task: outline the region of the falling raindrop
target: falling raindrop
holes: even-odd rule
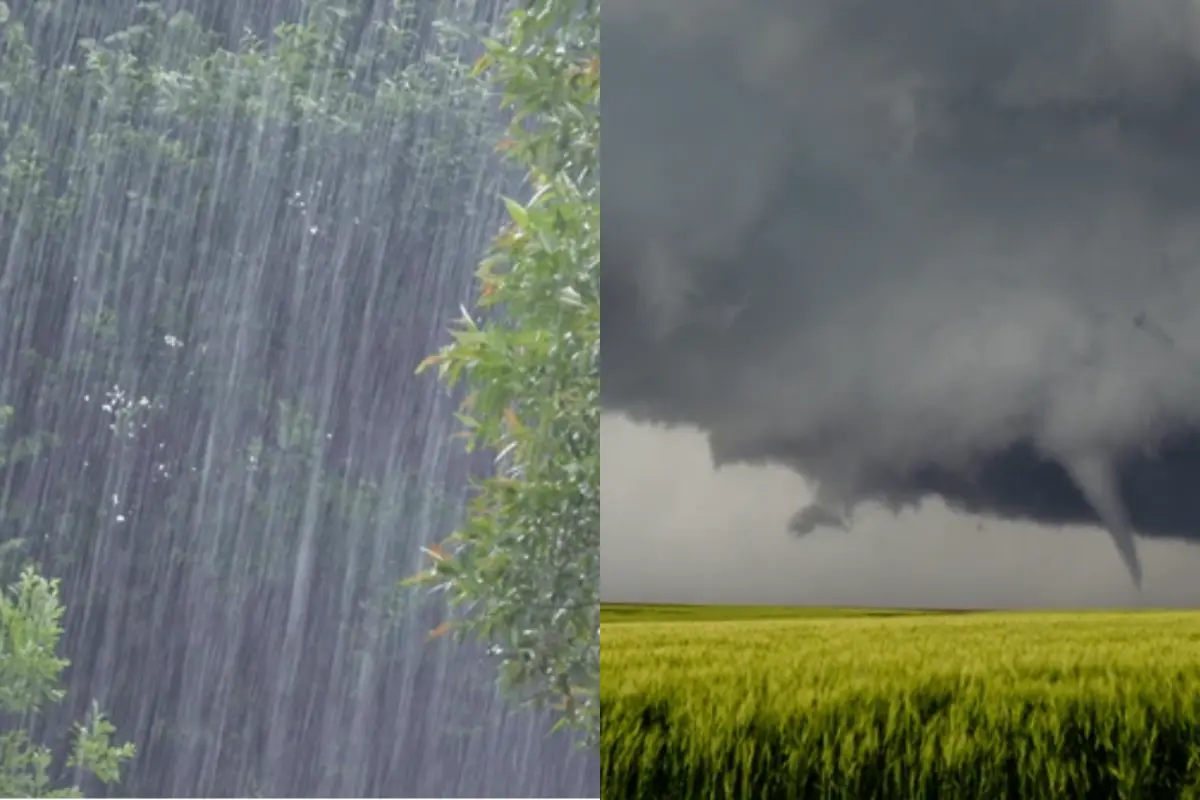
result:
[[[446,597],[398,588],[423,563],[419,547],[444,539],[462,516],[470,481],[492,467],[454,440],[456,399],[412,367],[441,344],[491,237],[504,222],[500,195],[520,195],[521,179],[494,152],[503,125],[493,88],[467,75],[484,37],[500,35],[501,0],[405,0],[371,4],[316,0],[180,0],[163,4],[67,1],[12,4],[0,52],[0,355],[0,405],[14,405],[14,429],[34,431],[49,444],[35,456],[0,467],[0,541],[22,537],[37,544],[30,557],[61,583],[66,612],[61,655],[71,661],[66,700],[40,714],[38,728],[62,743],[94,697],[117,730],[113,740],[138,746],[111,796],[596,796],[599,757],[552,727],[554,716],[518,707],[498,687],[484,647],[427,636],[445,617]]]

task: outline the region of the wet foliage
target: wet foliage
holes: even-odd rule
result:
[[[492,458],[467,455],[453,437],[459,400],[414,367],[442,344],[462,304],[471,304],[473,272],[506,214],[500,195],[523,196],[522,176],[493,152],[505,128],[495,88],[470,73],[486,38],[502,30],[505,9],[488,0],[369,2],[42,2],[5,5],[0,52],[0,404],[9,409],[0,444],[0,540],[19,548],[4,583],[26,562],[61,582],[65,699],[21,720],[34,738],[54,748],[53,785],[70,785],[71,725],[97,705],[136,752],[117,783],[83,782],[87,793],[129,795],[594,794],[599,767],[568,735],[547,733],[556,717],[515,708],[500,690],[481,645],[428,637],[446,614],[441,596],[397,589],[397,580],[422,568],[420,547],[440,540],[462,521],[469,477],[491,474]]]
[[[553,705],[561,715],[559,725],[583,732],[585,745],[599,742],[599,577],[600,209],[599,198],[600,92],[599,4],[538,0],[511,14],[504,41],[489,40],[476,69],[493,71],[513,115],[501,149],[527,170],[534,193],[528,204],[505,198],[509,219],[479,269],[480,308],[504,310],[481,323],[468,312],[456,323],[453,342],[427,360],[452,387],[462,379],[471,387],[459,415],[470,448],[483,447],[496,454],[498,473],[481,481],[464,525],[444,546],[428,550],[432,565],[415,582],[443,589],[467,612],[454,625],[488,642],[489,654],[499,663],[503,685],[537,706]]]

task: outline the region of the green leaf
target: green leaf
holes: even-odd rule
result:
[[[486,52],[478,58],[474,64],[469,74],[473,78],[478,78],[493,65],[495,60],[491,53]]]
[[[527,209],[515,200],[507,197],[502,197],[503,201],[507,209],[510,216],[519,228],[524,229],[529,228],[529,215]]]
[[[535,0],[510,13],[505,37],[485,43],[486,56],[475,67],[502,86],[502,104],[515,110],[498,150],[528,170],[528,184],[537,189],[530,201],[502,198],[512,223],[499,231],[476,272],[483,285],[481,303],[501,310],[476,320],[467,313],[451,329],[452,343],[438,352],[439,377],[449,387],[461,378],[469,385],[458,418],[467,447],[487,448],[497,458],[499,475],[480,482],[461,527],[455,532],[454,560],[438,561],[410,583],[445,590],[462,630],[489,643],[503,685],[518,700],[540,704],[559,702],[560,725],[583,732],[584,743],[595,742],[599,729],[598,703],[578,699],[596,696],[599,677],[599,411],[599,307],[598,104],[599,12],[591,3],[582,11],[571,0]]]

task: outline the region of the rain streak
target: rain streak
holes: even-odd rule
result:
[[[428,635],[446,616],[442,597],[399,585],[423,566],[421,549],[445,538],[462,516],[469,480],[492,469],[490,456],[468,455],[454,437],[459,397],[414,367],[446,341],[446,329],[474,299],[473,271],[503,222],[502,194],[520,195],[523,175],[494,152],[504,129],[496,88],[470,73],[485,36],[495,36],[508,8],[499,0],[175,0],[159,3],[106,0],[13,0],[0,4],[0,580],[50,626],[56,592],[63,608],[61,701],[31,677],[28,692],[48,692],[38,714],[16,714],[14,669],[50,670],[29,630],[4,640],[31,649],[0,655],[0,736],[20,725],[53,752],[52,779],[96,796],[588,796],[596,792],[599,758],[553,727],[553,715],[523,708],[501,693],[483,647]],[[83,720],[92,741],[109,746],[92,775],[64,766],[73,724]],[[101,780],[116,759],[120,780]]]

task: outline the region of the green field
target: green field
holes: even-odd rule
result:
[[[1200,798],[1200,612],[957,612],[622,605],[601,608],[602,795],[607,798],[1170,798]]]

